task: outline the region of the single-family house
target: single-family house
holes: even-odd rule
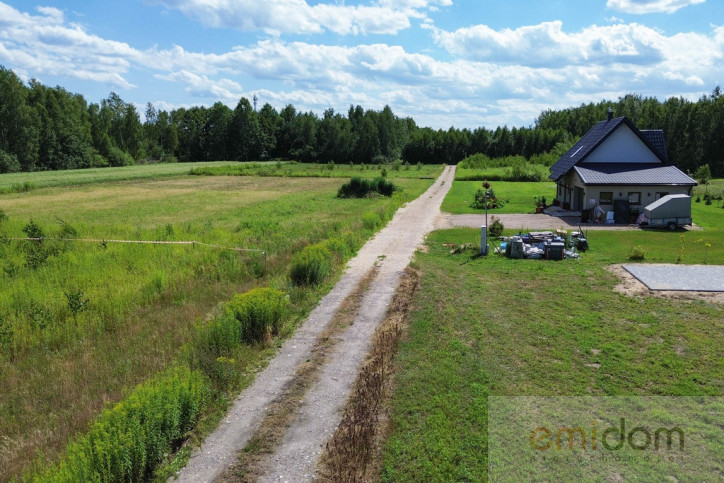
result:
[[[603,211],[615,211],[617,222],[628,222],[631,216],[641,212],[645,206],[668,194],[685,194],[690,196],[696,181],[668,162],[663,130],[640,130],[626,117],[613,118],[612,112],[609,108],[607,119],[596,124],[566,153],[550,168],[550,177],[557,185],[556,199],[564,208],[584,212],[600,206]]]

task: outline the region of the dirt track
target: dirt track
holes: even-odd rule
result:
[[[362,363],[368,351],[375,328],[383,319],[405,268],[426,234],[435,228],[435,221],[440,213],[439,208],[454,179],[455,167],[449,166],[432,186],[420,197],[399,210],[387,226],[368,242],[348,264],[347,270],[332,290],[325,296],[292,338],[285,342],[277,355],[237,399],[218,428],[192,456],[187,466],[177,475],[180,481],[213,481],[236,462],[236,454],[245,447],[267,416],[270,405],[281,397],[294,378],[299,366],[310,358],[310,353],[320,335],[333,319],[342,303],[374,265],[378,266],[377,275],[363,296],[359,313],[351,326],[344,331],[319,370],[318,382],[307,391],[281,443],[269,458],[260,481],[307,481],[313,478],[315,465],[324,445],[341,420],[342,412]]]

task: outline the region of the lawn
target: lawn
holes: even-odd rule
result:
[[[188,176],[188,164],[184,171],[172,173],[158,166],[132,167],[133,180],[104,171],[97,180],[82,170],[58,173],[55,186],[42,172],[26,175],[34,190],[0,194],[0,346],[0,419],[2,480],[18,474],[40,452],[52,461],[70,438],[83,433],[102,407],[120,400],[132,387],[176,363],[193,334],[194,325],[217,311],[217,306],[237,293],[262,285],[280,288],[290,295],[294,313],[284,331],[286,336],[331,285],[333,278],[318,288],[300,289],[291,286],[286,276],[290,257],[306,245],[335,237],[357,248],[402,204],[420,195],[433,180],[390,178],[403,189],[391,198],[341,199],[334,197],[343,180],[331,178],[285,178]],[[233,360],[239,390],[274,351],[273,346],[244,346]],[[111,242],[117,240],[197,241],[218,246],[124,244]],[[41,243],[11,240],[41,229],[45,238]],[[225,250],[236,247],[262,250],[266,253]],[[90,243],[65,241],[58,238],[96,239]]]
[[[534,196],[545,196],[549,205],[555,197],[555,183],[551,182],[500,182],[496,181],[489,183],[497,198],[505,201],[504,207],[489,210],[489,214],[531,213],[535,212]],[[441,211],[456,214],[482,214],[484,210],[473,208],[469,205],[473,203],[475,194],[478,189],[482,189],[482,181],[455,181],[452,186],[441,207]]]
[[[681,233],[655,232],[597,232],[590,235],[591,249],[576,261],[512,260],[497,256],[476,259],[471,252],[453,256],[445,243],[477,242],[478,230],[459,229],[434,232],[428,238],[426,251],[417,254],[415,263],[424,275],[414,299],[409,330],[397,357],[396,387],[392,402],[392,431],[384,449],[382,481],[487,481],[489,443],[487,439],[490,396],[724,396],[724,349],[720,343],[724,336],[724,308],[721,304],[648,297],[631,298],[613,291],[619,279],[605,268],[610,264],[627,262],[629,247],[641,243],[646,249],[646,261],[676,261]],[[721,228],[687,233],[683,263],[724,263],[724,237]],[[631,476],[641,459],[606,466],[587,462],[577,475],[563,474],[563,478],[606,480]],[[710,440],[697,449],[705,454],[693,471],[693,480],[711,478],[724,448],[716,434],[706,433]],[[537,466],[508,455],[516,472],[506,475],[512,481],[534,477],[554,480],[562,465]],[[660,480],[678,473],[677,465],[665,462],[659,466],[643,464],[649,478]],[[691,237],[712,241],[708,250]],[[687,406],[683,398],[678,406]]]

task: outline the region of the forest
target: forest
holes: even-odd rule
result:
[[[557,111],[548,110],[540,114],[533,126],[438,130],[418,126],[413,118],[397,117],[388,105],[378,112],[351,105],[345,116],[329,108],[320,116],[312,112],[298,112],[292,104],[278,111],[268,103],[257,109],[257,100],[241,98],[234,109],[220,102],[208,107],[179,108],[168,112],[147,104],[143,121],[136,107],[113,92],[99,103],[88,103],[82,95],[69,92],[61,87],[48,87],[34,79],[25,84],[13,71],[0,66],[0,173],[130,165],[136,163],[222,160],[237,161],[289,159],[303,162],[377,164],[401,159],[412,164],[454,164],[472,154],[481,153],[492,158],[522,156],[535,163],[550,165],[582,135],[598,121],[606,118],[606,111],[610,106],[617,116],[628,116],[639,129],[664,129],[670,162],[689,173],[708,163],[713,176],[724,176],[724,99],[718,87],[695,102],[673,97],[663,101],[630,93],[614,101],[601,101]]]

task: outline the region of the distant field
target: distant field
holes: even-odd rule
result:
[[[646,251],[646,261],[675,262],[684,235],[683,263],[724,264],[724,209],[709,206],[708,217],[718,216],[719,228],[693,232],[597,232],[590,234],[591,250],[575,261],[512,260],[501,257],[473,258],[472,253],[451,256],[444,243],[478,242],[478,230],[460,229],[435,232],[428,237],[428,251],[417,254],[415,266],[423,272],[421,287],[414,298],[409,334],[402,343],[397,360],[396,387],[392,402],[391,433],[385,447],[381,481],[488,481],[488,396],[664,395],[675,396],[724,396],[724,349],[724,305],[713,303],[654,298],[630,298],[613,291],[619,279],[604,268],[610,264],[627,262],[630,247],[638,243]],[[719,438],[707,436],[706,450],[715,457],[703,461],[694,480],[709,480],[723,447]],[[515,465],[519,475],[548,475],[556,481],[559,467],[538,468],[522,460]],[[645,467],[651,480],[662,480],[678,472],[676,462]],[[584,464],[583,472],[571,478],[579,480],[606,480],[612,473],[598,474],[599,464]],[[625,475],[644,468],[623,460],[614,474]]]
[[[25,173],[16,173],[0,174],[0,193],[14,191],[24,191],[44,187],[59,187],[106,182],[165,177],[187,174],[192,166],[203,167],[227,166],[228,162],[204,162],[202,163],[181,163],[144,165],[120,167],[96,168],[76,170],[48,171]]]
[[[337,199],[335,195],[343,180],[333,178],[209,177],[185,175],[191,166],[179,164],[96,170],[27,174],[25,179],[33,183],[33,191],[0,194],[0,328],[0,435],[0,465],[3,481],[33,459],[37,449],[52,460],[71,436],[80,433],[106,403],[118,401],[129,389],[171,365],[191,336],[194,323],[213,313],[218,303],[229,300],[232,295],[260,285],[277,287],[289,293],[296,311],[293,320],[301,319],[330,285],[304,291],[290,286],[286,276],[289,258],[307,244],[337,237],[358,247],[403,203],[422,193],[433,180],[391,178],[404,190],[391,198]],[[249,346],[236,356],[237,379],[248,382],[273,350],[263,346]],[[111,239],[183,241],[193,240],[225,247],[237,247],[264,250],[267,255],[188,245],[137,245],[103,242]],[[47,237],[41,243],[10,240],[28,235],[31,223]],[[59,238],[96,238],[92,243],[59,240]]]
[[[534,196],[545,196],[549,205],[555,196],[555,182],[506,182],[494,181],[490,183],[498,199],[506,201],[504,208],[492,209],[488,211],[489,215],[499,213],[535,213]],[[442,211],[455,214],[467,214],[484,213],[484,210],[476,209],[470,206],[474,200],[475,191],[482,188],[482,181],[455,181],[444,201],[441,208]]]
[[[299,177],[323,177],[346,178],[355,176],[364,177],[376,177],[381,176],[383,172],[390,178],[419,178],[436,177],[441,173],[443,166],[439,165],[379,164],[364,165],[303,163],[291,162],[265,162],[263,163],[242,163],[226,164],[222,166],[202,167],[194,168],[190,173],[198,175],[221,175]]]

